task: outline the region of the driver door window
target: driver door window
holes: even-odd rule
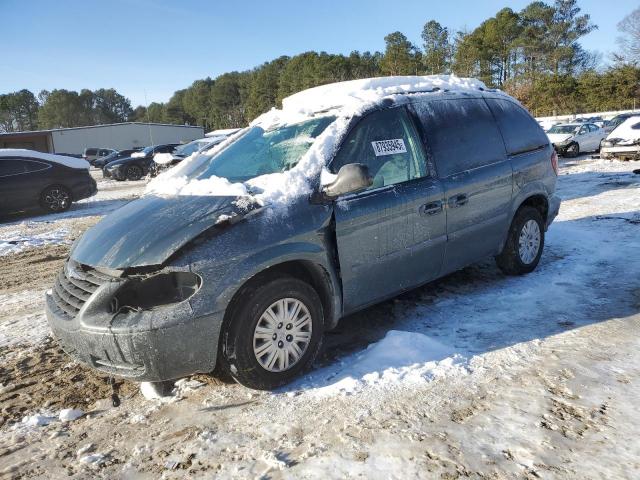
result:
[[[336,174],[343,165],[351,163],[359,163],[367,165],[370,173],[373,178],[373,183],[369,190],[397,184],[426,176],[426,165],[425,154],[414,126],[405,107],[388,109],[375,112],[364,118],[349,134],[335,158],[332,164],[332,172]]]

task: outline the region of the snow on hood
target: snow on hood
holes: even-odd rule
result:
[[[551,143],[561,143],[573,137],[573,134],[567,134],[557,133],[551,134],[547,133],[547,135]]]
[[[130,157],[133,158],[141,158],[146,156],[146,154],[142,151],[138,151],[140,152],[136,152],[132,153]]]
[[[612,141],[613,140],[618,140],[614,143],[623,145],[626,144],[631,144],[640,139],[640,129],[633,129],[632,127],[640,123],[640,116],[635,116],[627,119],[619,125],[607,136],[606,140]]]
[[[60,164],[70,168],[81,169],[90,169],[90,164],[86,160],[74,157],[45,153],[37,151],[25,149],[0,149],[0,158],[5,157],[24,157],[40,159]]]
[[[386,97],[395,94],[429,92],[435,89],[453,91],[475,91],[486,86],[479,80],[442,75],[429,76],[404,76],[375,78],[349,81],[320,86],[297,93],[284,99],[282,110],[272,109],[251,122],[250,126],[258,126],[266,130],[304,121],[317,114],[336,116],[335,120],[316,138],[312,146],[291,170],[257,177],[244,183],[232,183],[217,176],[201,180],[189,180],[185,174],[199,155],[195,154],[182,161],[178,166],[160,175],[148,184],[144,194],[165,196],[186,195],[227,196],[250,195],[259,205],[286,205],[299,196],[311,193],[310,180],[323,171],[323,178],[328,178],[325,167],[345,133],[352,117],[362,113]],[[246,132],[244,128],[201,155],[210,156],[223,149]]]
[[[176,157],[173,154],[169,153],[158,153],[154,155],[153,159],[155,163],[162,165],[168,164],[172,162]]]

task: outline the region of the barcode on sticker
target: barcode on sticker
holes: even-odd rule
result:
[[[402,153],[406,153],[407,151],[403,139],[390,139],[388,140],[375,141],[371,142],[376,156],[381,156]]]

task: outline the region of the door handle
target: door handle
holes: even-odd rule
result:
[[[467,194],[459,194],[455,196],[448,199],[448,206],[451,208],[455,208],[463,206],[467,204],[469,199]]]
[[[435,201],[437,202],[432,202],[421,205],[418,210],[420,216],[429,216],[434,215],[440,213],[443,209],[443,201]]]

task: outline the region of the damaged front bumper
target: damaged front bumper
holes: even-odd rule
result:
[[[212,371],[215,366],[218,339],[223,313],[196,317],[188,300],[154,309],[113,313],[113,295],[126,283],[127,279],[107,278],[103,275],[83,272],[69,276],[66,266],[54,283],[54,289],[46,294],[46,316],[53,333],[67,353],[89,366],[108,374],[138,381],[161,381],[175,379],[198,372],[205,373]]]
[[[603,145],[600,151],[601,158],[607,159],[618,158],[624,160],[640,160],[640,145],[621,145],[607,146]]]

